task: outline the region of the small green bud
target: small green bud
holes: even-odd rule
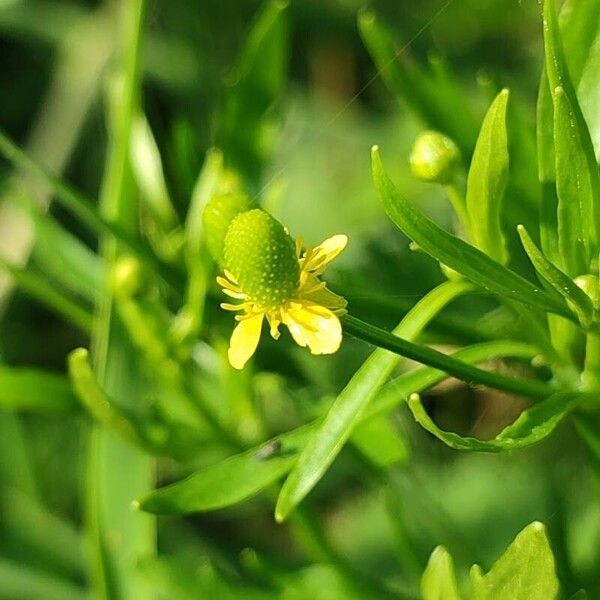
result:
[[[245,195],[241,193],[227,193],[214,196],[210,199],[205,208],[202,216],[205,235],[206,244],[211,255],[215,261],[221,265],[223,264],[223,247],[226,234],[230,224],[237,215],[250,209],[252,204],[249,198]]]
[[[584,291],[592,301],[593,305],[596,309],[600,309],[600,281],[597,275],[587,274],[578,276],[574,280],[576,285]]]
[[[450,183],[454,177],[460,160],[460,150],[450,138],[436,131],[425,131],[420,134],[414,142],[410,158],[411,170],[416,177],[424,181],[445,184]]]
[[[143,266],[138,259],[130,255],[124,255],[118,259],[113,269],[111,276],[111,281],[116,294],[121,296],[132,297],[140,294],[147,287],[147,275]]]
[[[299,286],[299,267],[294,242],[283,226],[269,214],[261,209],[254,209],[240,214],[231,222],[224,242],[224,265],[235,277],[239,286],[252,302],[263,308],[276,308],[283,302],[293,296]]]

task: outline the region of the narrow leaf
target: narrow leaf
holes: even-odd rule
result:
[[[446,232],[414,208],[397,190],[384,171],[378,149],[375,145],[372,151],[372,166],[374,183],[388,215],[397,226],[424,251],[444,264],[460,273],[481,287],[504,297],[508,297],[541,310],[553,312],[571,318],[570,311],[562,304],[517,274],[495,261],[479,250]]]
[[[499,452],[519,449],[540,442],[551,434],[558,425],[586,396],[576,392],[565,392],[555,394],[522,413],[512,425],[506,428],[492,440],[485,441],[441,430],[433,421],[425,411],[418,394],[414,394],[409,400],[408,404],[416,421],[426,430],[452,448],[459,450],[486,452]]]
[[[367,359],[338,396],[322,424],[301,453],[296,464],[282,487],[275,510],[275,519],[282,522],[314,487],[323,476],[342,449],[368,405],[383,385],[399,361],[398,357],[382,350],[376,350]],[[394,330],[395,335],[415,338],[429,321],[450,301],[470,288],[469,284],[462,282],[448,282],[435,289],[422,299],[406,316]]]
[[[505,88],[497,96],[491,105],[484,119],[475,148],[467,180],[466,204],[470,222],[470,231],[476,246],[498,262],[504,264],[509,260],[500,221],[501,206],[508,175],[509,160],[506,121],[506,112],[509,93]]]
[[[579,221],[581,232],[586,235],[578,241],[585,243],[588,254],[590,244],[597,248],[600,237],[598,231],[600,220],[600,181],[593,146],[587,125],[577,98],[574,84],[566,61],[556,14],[554,0],[544,0],[543,12],[546,71],[554,105],[554,138],[556,158],[556,178],[559,201],[559,242],[561,253],[565,253],[567,241],[561,240],[560,201],[574,210],[583,203],[587,211]],[[582,273],[570,272],[571,267],[575,268],[581,265],[571,264],[577,256],[572,246],[562,259],[570,261],[563,265],[569,275],[575,276]],[[587,196],[577,197],[574,192],[578,187]],[[562,233],[568,236],[567,224]],[[584,259],[590,260],[589,254]]]
[[[535,244],[524,227],[520,224],[518,231],[523,246],[536,270],[542,278],[548,282],[552,287],[568,301],[569,301],[577,313],[582,324],[587,327],[590,323],[593,315],[593,307],[592,302],[588,295],[569,277],[548,260]]]
[[[149,512],[172,514],[184,514],[213,510],[236,504],[262,491],[290,471],[299,454],[318,425],[317,421],[304,427],[287,433],[245,452],[228,458],[221,462],[197,472],[188,478],[152,492],[138,501],[139,508]],[[427,367],[422,367],[398,377],[385,387],[365,412],[362,422],[386,413],[401,404],[411,393],[425,390],[446,378],[443,372]],[[501,356],[510,356],[531,359],[536,353],[536,348],[517,342],[498,341],[474,345],[458,351],[455,355],[466,362],[477,363]]]
[[[73,409],[77,404],[69,382],[64,376],[46,371],[37,369],[0,365],[0,407],[5,410],[20,410],[63,411]]]
[[[594,248],[598,247],[598,231],[600,215],[598,211],[600,194],[600,181],[587,126],[575,117],[576,107],[560,85],[554,91],[554,135],[556,170],[556,186],[558,198],[558,243],[563,264],[569,275],[574,276],[587,272]]]
[[[183,480],[155,491],[139,500],[138,507],[144,511],[159,514],[181,514],[214,510],[238,503],[254,495],[275,482],[289,471],[296,460],[300,451],[314,429],[314,425],[309,425],[280,436],[260,446],[234,456],[198,472]]]

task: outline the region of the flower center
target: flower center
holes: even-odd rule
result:
[[[224,265],[237,279],[237,283],[248,299],[262,309],[275,309],[281,306],[283,302],[293,297],[299,287],[299,268],[293,240],[278,221],[261,209],[255,209],[241,213],[235,217],[228,229],[224,244]]]

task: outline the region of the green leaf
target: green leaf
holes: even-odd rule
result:
[[[576,113],[580,111],[561,86],[554,89],[554,133],[556,172],[556,186],[558,198],[558,244],[564,267],[569,275],[574,276],[587,272],[594,248],[598,247],[598,231],[600,215],[598,211],[600,204],[600,180],[588,130],[585,121],[576,119]]]
[[[470,231],[475,245],[498,262],[504,264],[508,262],[508,255],[500,220],[501,206],[508,175],[509,160],[506,121],[506,114],[509,91],[505,88],[497,96],[491,105],[484,119],[475,148],[467,180],[466,204],[470,222]]]
[[[223,461],[200,471],[183,480],[152,492],[138,501],[139,508],[144,511],[159,514],[182,514],[214,510],[235,504],[249,498],[273,483],[290,470],[314,428],[312,424],[279,436],[260,446],[233,456]]]
[[[431,555],[427,566],[422,576],[421,583],[421,595],[423,600],[462,600],[460,596],[452,557],[444,547],[438,546]]]
[[[554,312],[572,319],[570,311],[561,303],[517,274],[495,261],[479,250],[446,232],[414,208],[397,190],[384,171],[378,149],[375,145],[372,150],[372,161],[373,179],[387,214],[396,225],[425,252],[485,289],[498,294],[503,297],[510,298],[544,311]]]
[[[364,10],[359,13],[358,23],[361,37],[377,68],[377,73],[399,100],[406,102],[417,115],[428,127],[444,133],[456,141],[464,156],[470,156],[477,133],[477,123],[454,82],[438,60],[433,61],[433,73],[426,73],[419,65],[404,59],[402,55],[408,44],[398,49],[391,33],[372,11]]]
[[[485,441],[470,437],[465,437],[454,433],[441,430],[426,413],[419,396],[415,394],[409,398],[408,404],[416,421],[426,430],[452,448],[459,450],[487,452],[500,452],[518,449],[532,445],[541,441],[550,435],[562,420],[579,404],[586,399],[587,395],[577,392],[562,392],[555,394],[535,405],[521,414],[514,423],[503,430],[493,440]]]
[[[38,369],[0,365],[0,408],[7,410],[23,410],[60,411],[71,410],[78,404],[72,392],[70,383],[64,376]]]
[[[398,357],[382,350],[376,350],[367,359],[338,396],[325,418],[323,423],[309,441],[282,487],[275,510],[275,519],[282,522],[306,496],[324,475],[342,449],[368,405],[383,385],[399,361]],[[470,288],[469,283],[457,281],[443,284],[428,294],[407,314],[394,331],[395,335],[413,338],[417,336],[431,319],[449,302]]]
[[[600,178],[589,131],[578,101],[563,49],[554,0],[545,0],[543,11],[546,70],[554,106],[554,134],[557,190],[559,201],[559,248],[564,262],[563,267],[569,275],[576,276],[586,271],[588,264],[583,265],[583,269],[576,273],[582,259],[590,263],[590,245],[597,249],[600,236],[598,230],[600,219]],[[586,253],[583,257],[578,246],[583,242]],[[573,239],[575,235],[583,237]],[[563,222],[561,226],[561,211]]]
[[[548,260],[540,250],[536,246],[524,227],[520,225],[518,231],[523,246],[536,270],[542,278],[548,282],[551,286],[569,302],[577,313],[582,324],[586,327],[590,324],[593,316],[593,305],[591,300],[587,294],[569,277]]]
[[[476,564],[471,571],[472,600],[554,600],[558,596],[559,588],[554,559],[544,525],[539,522],[533,522],[520,532],[505,552],[494,564],[488,574],[484,574]]]
[[[256,494],[269,486],[290,471],[300,452],[318,425],[317,421],[298,429],[287,433],[243,453],[235,455],[197,472],[186,479],[154,491],[138,500],[138,505],[143,510],[160,514],[184,514],[214,510],[238,503]],[[388,412],[403,402],[411,393],[421,391],[435,385],[447,377],[443,372],[427,367],[422,367],[400,376],[388,384],[375,399],[365,412],[363,422]],[[501,356],[510,356],[531,359],[537,352],[535,348],[518,342],[497,341],[474,345],[458,351],[456,356],[467,362],[480,362]]]

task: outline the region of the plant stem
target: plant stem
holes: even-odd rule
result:
[[[483,384],[495,388],[536,399],[543,398],[557,391],[551,386],[542,382],[525,380],[505,376],[478,368],[451,357],[426,346],[415,344],[347,314],[342,319],[346,332],[360,339],[395,353],[442,370],[450,375],[471,383]]]

